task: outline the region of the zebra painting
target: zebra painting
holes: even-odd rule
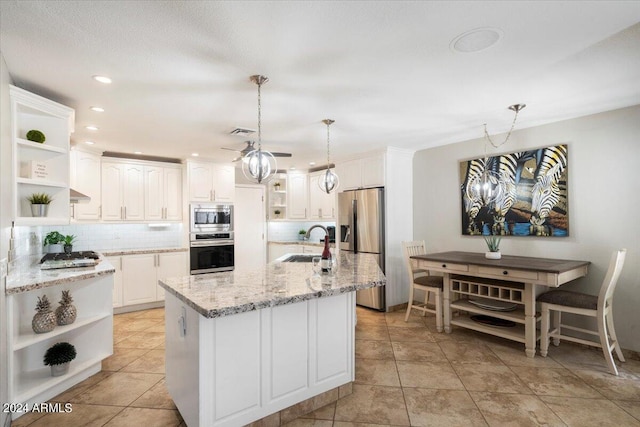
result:
[[[530,234],[534,234],[538,236],[546,236],[551,235],[551,228],[545,223],[551,212],[558,203],[562,196],[561,191],[560,180],[567,166],[568,155],[566,144],[538,150],[537,167],[534,176],[535,182],[533,186],[532,193],[530,227]],[[566,188],[565,186],[564,196],[566,199]]]
[[[470,235],[564,236],[568,235],[568,223],[567,186],[568,168],[567,145],[556,146],[510,153],[479,159],[460,162],[460,173],[462,209],[462,234]]]

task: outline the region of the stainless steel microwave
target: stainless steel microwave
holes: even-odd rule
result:
[[[200,204],[190,204],[190,233],[215,232],[233,232],[234,221],[233,217],[234,209],[232,204],[217,204],[204,203]]]

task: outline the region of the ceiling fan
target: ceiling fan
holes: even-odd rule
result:
[[[237,161],[245,157],[247,154],[256,149],[254,146],[255,142],[253,141],[244,141],[248,145],[244,149],[240,150],[230,148],[220,147],[225,150],[234,151],[240,153],[240,156],[233,159],[233,162]],[[292,153],[276,152],[270,152],[275,157],[292,157]]]

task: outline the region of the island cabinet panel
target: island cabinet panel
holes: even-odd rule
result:
[[[265,382],[265,395],[268,402],[276,401],[298,391],[308,387],[308,347],[308,304],[291,304],[277,307],[264,312],[264,325],[269,328],[271,339],[265,345],[263,349],[263,357],[270,381]],[[293,323],[291,319],[297,319]]]
[[[166,335],[166,375],[167,389],[188,426],[234,426],[245,425],[317,395],[354,380],[354,353],[355,297],[353,292],[298,302],[215,318],[207,318],[167,291],[165,305]]]
[[[349,332],[343,326],[349,323],[350,309],[348,300],[337,301],[332,298],[321,298],[313,301],[317,306],[315,328],[312,338],[316,344],[312,346],[316,351],[315,359],[316,363],[315,376],[315,383],[320,384],[348,374],[350,370],[352,343],[349,339]]]
[[[216,320],[213,325],[213,334],[209,336],[210,328],[201,328],[201,340],[214,342],[213,351],[213,369],[214,405],[215,421],[225,420],[260,406],[260,382],[255,379],[260,377],[260,361],[261,357],[260,346],[260,314],[257,310],[233,316],[222,317]]]

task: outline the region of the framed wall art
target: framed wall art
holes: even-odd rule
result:
[[[531,150],[510,153],[460,162],[460,171],[462,219],[462,235],[562,236],[569,236],[568,199],[568,146],[564,144]]]

